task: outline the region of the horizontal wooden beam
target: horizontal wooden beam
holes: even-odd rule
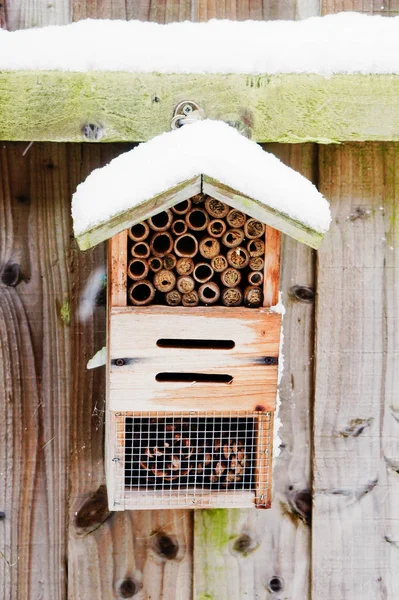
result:
[[[259,142],[271,141],[293,143],[311,142],[332,143],[344,141],[399,140],[399,75],[335,75],[328,78],[314,74],[290,74],[253,76],[234,74],[173,74],[106,72],[71,73],[59,72],[10,71],[0,73],[0,140],[13,140],[71,142],[94,141],[144,141],[169,129],[174,108],[181,100],[195,100],[204,110],[207,118],[223,120],[234,125],[249,137]]]

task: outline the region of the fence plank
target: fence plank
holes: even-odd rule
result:
[[[36,27],[42,27],[50,25],[63,25],[71,22],[71,5],[70,0],[53,0],[51,3],[46,0],[4,0],[4,5],[5,25],[8,30],[26,29]],[[3,8],[0,5],[0,16]]]
[[[338,600],[373,600],[379,598],[393,599],[399,596],[399,578],[397,574],[397,542],[399,534],[399,513],[394,499],[399,490],[397,474],[399,451],[397,439],[399,330],[398,325],[398,234],[397,201],[399,189],[395,174],[398,164],[398,147],[394,145],[365,144],[320,148],[320,189],[333,203],[333,225],[318,255],[317,343],[314,436],[314,516],[312,564],[314,597]]]
[[[283,235],[281,285],[287,312],[283,320],[284,338],[284,372],[280,387],[281,408],[279,416],[283,425],[279,432],[281,439],[281,453],[275,464],[273,476],[274,496],[271,510],[215,511],[195,511],[194,565],[195,575],[195,600],[210,598],[221,600],[239,600],[243,598],[276,599],[274,592],[281,592],[291,600],[304,600],[308,598],[310,570],[310,510],[311,506],[310,455],[310,414],[312,398],[313,303],[301,301],[301,291],[306,286],[308,297],[314,285],[313,274],[314,270],[313,251]],[[275,153],[286,163],[310,178],[314,178],[315,146],[309,144],[300,146],[269,145],[265,148]],[[293,287],[298,296],[290,292]]]
[[[68,370],[69,340],[69,281],[66,252],[69,232],[65,226],[69,218],[69,206],[62,203],[56,191],[60,189],[59,173],[64,168],[62,151],[45,145],[32,147],[24,156],[25,144],[3,144],[0,157],[0,202],[3,219],[0,231],[1,315],[4,385],[2,386],[3,412],[0,456],[6,460],[0,472],[7,473],[4,489],[6,521],[5,536],[2,547],[4,576],[3,598],[24,599],[37,597],[56,600],[65,598],[66,586],[65,568],[68,476],[67,472],[68,452],[69,387]]]

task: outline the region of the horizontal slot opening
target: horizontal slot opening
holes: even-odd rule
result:
[[[157,346],[161,348],[178,348],[189,349],[191,348],[196,349],[227,350],[233,349],[236,343],[232,340],[224,340],[202,339],[178,339],[162,338],[157,341]]]
[[[219,383],[228,384],[233,381],[233,376],[226,374],[210,374],[194,373],[164,372],[162,373],[158,373],[155,378],[157,382],[165,382],[206,383]]]

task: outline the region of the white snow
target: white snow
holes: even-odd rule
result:
[[[135,206],[197,175],[205,174],[252,198],[278,210],[322,233],[329,229],[330,215],[328,203],[311,182],[297,172],[286,166],[273,155],[264,151],[260,146],[246,138],[224,122],[204,120],[158,136],[111,161],[108,165],[92,172],[84,182],[78,186],[72,201],[75,236],[81,234],[92,227],[106,221],[111,217]]]
[[[224,20],[212,20],[206,23],[173,23],[165,25],[135,21],[85,20],[64,26],[56,26],[11,32],[0,30],[0,70],[16,70],[115,71],[177,73],[246,73],[250,74],[269,73],[317,73],[325,75],[336,73],[399,73],[399,17],[389,18],[346,12],[299,21],[254,21],[236,22]]]

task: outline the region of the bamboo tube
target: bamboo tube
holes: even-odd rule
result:
[[[137,242],[132,246],[131,253],[133,257],[142,258],[147,259],[150,255],[150,247],[148,243],[146,242]]]
[[[163,265],[164,269],[171,270],[175,268],[177,261],[176,257],[172,254],[168,254],[164,257],[163,261]]]
[[[198,250],[198,242],[196,238],[192,234],[186,233],[175,240],[174,247],[175,252],[177,256],[182,257],[186,257],[193,258],[197,254]]]
[[[205,200],[209,198],[209,196],[203,193],[200,193],[195,195],[191,198],[192,204],[194,204],[195,205],[203,203]]]
[[[187,231],[187,225],[185,221],[181,219],[177,219],[179,220],[174,221],[171,228],[174,235],[179,236],[185,234]]]
[[[208,213],[213,217],[217,219],[222,219],[228,214],[229,210],[228,206],[222,202],[214,198],[208,197],[205,201],[205,207]]]
[[[192,203],[190,199],[187,199],[177,204],[171,209],[175,214],[180,216],[185,214],[191,209]]]
[[[252,257],[249,262],[249,266],[251,270],[255,271],[259,271],[263,270],[264,264],[264,259],[261,257]]]
[[[135,242],[139,242],[144,240],[148,237],[149,233],[149,227],[147,223],[146,222],[142,222],[134,225],[128,230],[128,235],[131,240]]]
[[[195,283],[194,279],[190,276],[183,276],[185,275],[178,277],[176,286],[179,292],[183,294],[189,293],[189,292],[193,291],[195,287]]]
[[[186,294],[183,294],[182,298],[182,302],[183,306],[190,307],[194,307],[198,305],[199,300],[197,292],[194,290]]]
[[[171,291],[167,293],[166,293],[165,297],[166,303],[170,306],[178,306],[180,303],[181,305],[182,297],[180,293],[180,292],[175,289]]]
[[[172,223],[173,219],[173,215],[170,209],[159,213],[149,218],[148,221],[150,228],[157,232],[163,232],[169,229]]]
[[[262,303],[263,296],[261,287],[248,286],[244,292],[244,302],[246,306],[254,308],[259,307]]]
[[[199,251],[201,255],[205,258],[210,260],[219,254],[220,250],[220,244],[218,240],[214,238],[210,237],[204,237],[200,242],[199,247]]]
[[[160,232],[155,234],[151,241],[150,245],[151,251],[153,255],[159,257],[163,257],[171,252],[173,248],[173,241],[172,237],[169,232]]]
[[[253,239],[258,238],[264,235],[265,229],[265,225],[261,222],[256,219],[252,218],[245,222],[244,226],[245,236],[249,239]]]
[[[189,228],[194,231],[202,231],[206,229],[209,222],[209,217],[205,210],[196,207],[190,210],[185,216],[185,220]]]
[[[251,271],[248,275],[248,281],[251,286],[258,286],[262,284],[263,282],[264,276],[263,278],[263,273],[259,271]]]
[[[188,257],[182,257],[177,261],[176,266],[176,270],[179,275],[189,275],[193,272],[194,268],[194,263],[192,259]]]
[[[227,260],[229,265],[237,269],[242,269],[246,267],[249,263],[249,257],[248,253],[244,247],[239,247],[230,249],[227,253]]]
[[[194,268],[193,275],[194,279],[198,282],[202,284],[208,282],[213,277],[214,273],[213,268],[209,264],[205,263],[197,263]]]
[[[222,292],[221,300],[223,305],[233,307],[241,305],[243,297],[242,292],[240,288],[225,288]]]
[[[236,269],[232,267],[229,267],[220,275],[222,284],[226,287],[235,287],[240,284],[241,278],[241,273]]]
[[[239,211],[235,209],[231,209],[228,213],[226,219],[227,222],[230,227],[235,228],[239,228],[243,227],[246,221],[246,215],[240,211]]]
[[[212,237],[217,238],[222,237],[226,230],[226,224],[223,220],[219,219],[214,219],[209,222],[209,223],[207,228],[208,232]]]
[[[214,304],[219,300],[220,296],[220,289],[218,285],[214,282],[210,281],[200,286],[198,293],[200,301],[206,304]]]
[[[154,274],[153,284],[157,290],[165,293],[173,290],[176,284],[176,277],[172,271],[163,269],[158,272]]]
[[[215,272],[219,273],[222,272],[228,267],[228,263],[226,257],[222,255],[217,255],[219,256],[214,257],[211,262],[211,265]]]
[[[149,260],[149,267],[152,272],[156,272],[161,270],[163,265],[162,266],[162,261],[160,258],[156,257],[151,257]]]
[[[148,276],[149,266],[148,262],[144,259],[139,258],[135,258],[131,260],[128,266],[128,276],[133,280],[139,280],[144,279]]]
[[[248,242],[247,247],[250,257],[259,257],[264,255],[265,251],[265,245],[264,240],[260,239],[253,239]]]
[[[140,306],[149,304],[154,298],[155,294],[155,289],[151,282],[147,280],[141,280],[133,283],[129,290],[129,297],[133,305]]]
[[[241,229],[230,229],[225,232],[222,238],[222,242],[226,247],[231,248],[237,247],[241,244],[244,239],[244,231]]]

